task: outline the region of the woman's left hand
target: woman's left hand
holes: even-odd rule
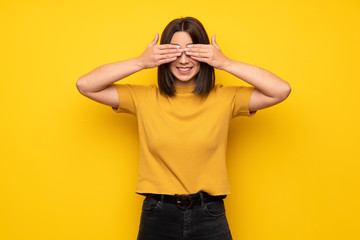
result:
[[[222,52],[220,48],[217,44],[215,38],[215,33],[212,37],[211,41],[212,45],[208,44],[190,44],[183,50],[185,50],[185,54],[189,56],[193,59],[199,61],[204,62],[218,69],[224,69],[224,67],[228,64],[229,60]]]

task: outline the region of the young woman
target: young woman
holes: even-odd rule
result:
[[[111,106],[115,112],[135,114],[138,121],[140,148],[140,158],[136,193],[146,196],[143,203],[138,238],[142,240],[152,239],[156,240],[169,239],[198,239],[223,240],[232,239],[225,212],[223,199],[230,193],[225,158],[229,123],[232,118],[239,116],[253,116],[257,110],[272,106],[286,99],[290,93],[291,89],[289,84],[267,70],[231,59],[224,55],[217,44],[214,35],[210,44],[207,34],[202,24],[195,18],[188,17],[172,20],[162,33],[160,45],[156,45],[159,38],[158,34],[141,55],[124,61],[103,65],[80,77],[76,85],[81,94],[100,103]],[[143,69],[158,67],[158,87],[154,84],[148,86],[133,84],[113,84],[117,81]],[[226,71],[249,83],[253,87],[215,85],[214,68]]]

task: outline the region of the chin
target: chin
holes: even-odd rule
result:
[[[174,74],[173,75],[174,79],[176,79],[175,82],[176,82],[180,83],[179,82],[183,84],[187,84],[191,82],[194,84],[196,83],[196,75],[192,76],[178,76]]]
[[[185,83],[186,82],[188,82],[192,80],[194,78],[192,77],[188,78],[178,77],[175,76],[178,80]]]

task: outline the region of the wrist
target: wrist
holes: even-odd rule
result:
[[[228,71],[229,68],[232,64],[233,60],[227,57],[226,56],[223,62],[222,60],[222,64],[220,68],[219,69],[226,71]]]
[[[139,71],[144,69],[146,68],[140,56],[139,57],[135,57],[134,60],[135,64],[137,67]]]

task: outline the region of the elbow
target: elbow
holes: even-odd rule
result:
[[[289,96],[291,92],[291,88],[289,83],[286,83],[284,86],[284,88],[282,92],[282,99],[284,100]]]
[[[291,88],[290,84],[286,82],[282,88],[281,93],[279,95],[279,99],[280,97],[281,101],[285,100],[289,96],[291,92]]]
[[[76,82],[76,86],[78,90],[81,94],[84,94],[86,91],[86,82],[81,78],[79,78]]]

